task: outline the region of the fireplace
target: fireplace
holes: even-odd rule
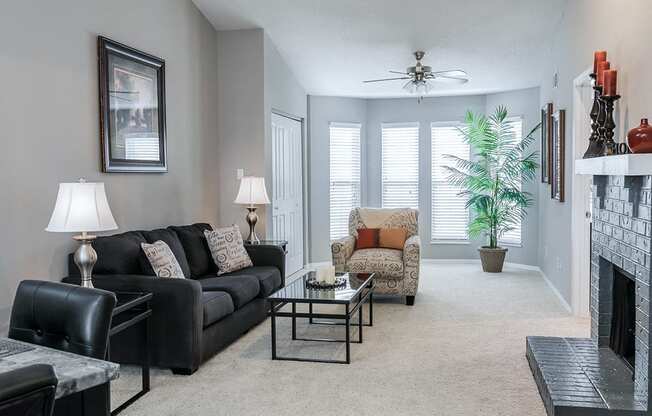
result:
[[[624,360],[633,371],[635,367],[635,335],[636,313],[636,302],[635,298],[636,290],[635,277],[621,269],[613,266],[612,310],[611,327],[609,339],[609,348],[620,357]]]
[[[652,387],[648,381],[651,377],[652,339],[650,328],[650,317],[652,253],[652,176],[593,175],[593,209],[591,233],[591,277],[590,298],[591,338],[542,337],[532,336],[526,339],[526,356],[547,412],[549,416],[615,416],[652,415],[652,407],[648,406],[648,397]],[[593,159],[590,163],[602,163]]]

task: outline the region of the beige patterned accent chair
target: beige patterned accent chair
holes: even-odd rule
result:
[[[406,305],[413,305],[418,288],[420,265],[420,242],[418,234],[418,211],[414,209],[403,208],[399,209],[356,208],[351,211],[349,218],[349,236],[331,242],[332,260],[337,272],[376,273],[376,293],[393,294],[405,296]],[[359,228],[404,228],[407,232],[407,239],[402,250],[382,248],[374,248],[354,250]]]

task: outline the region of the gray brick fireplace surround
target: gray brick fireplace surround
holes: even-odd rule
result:
[[[591,321],[591,339],[540,337],[526,337],[526,355],[546,409],[549,416],[612,415],[652,415],[652,411],[648,410],[650,346],[649,315],[652,219],[652,176],[593,176],[593,198],[590,307]],[[609,348],[612,322],[613,287],[615,270],[635,281],[635,347],[633,372],[623,359]]]

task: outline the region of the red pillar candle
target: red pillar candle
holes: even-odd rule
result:
[[[603,72],[604,95],[609,96],[615,96],[617,93],[617,70],[610,69]]]
[[[605,62],[607,57],[607,52],[605,51],[598,51],[594,52],[594,60],[593,73],[596,74],[598,73],[598,63],[601,62]]]
[[[604,78],[604,71],[608,70],[610,67],[610,63],[607,61],[601,61],[603,62],[598,62],[597,75],[597,85],[602,86],[603,86]]]

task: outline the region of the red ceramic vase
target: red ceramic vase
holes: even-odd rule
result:
[[[633,153],[652,153],[652,127],[648,123],[648,118],[643,118],[639,126],[630,130],[627,135],[627,143]]]

